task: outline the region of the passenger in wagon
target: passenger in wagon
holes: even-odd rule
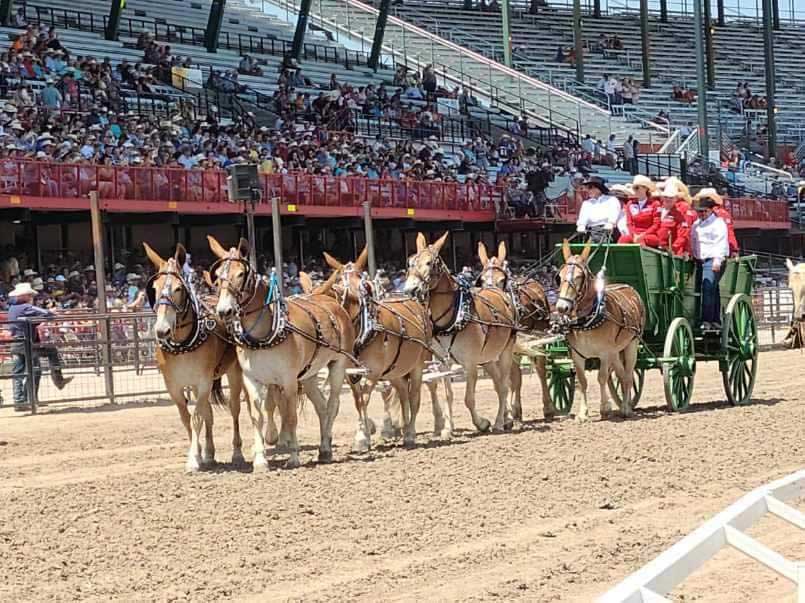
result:
[[[703,330],[720,330],[720,297],[719,284],[726,261],[729,255],[728,228],[724,220],[715,214],[716,202],[708,196],[699,196],[695,206],[698,217],[691,230],[690,247],[691,253],[697,264],[696,281],[698,290],[701,294],[701,326]]]
[[[636,243],[654,247],[660,246],[655,234],[649,232],[657,223],[660,204],[651,197],[657,191],[654,182],[648,177],[641,175],[636,175],[631,185],[634,192],[634,200],[628,202],[625,208],[625,215],[628,231],[627,235],[622,233],[617,243],[625,244],[630,243]]]
[[[621,209],[619,201],[613,196],[609,194],[609,190],[604,180],[599,177],[590,177],[582,183],[586,198],[580,209],[577,221],[577,232],[589,234],[590,238],[598,242],[608,240],[618,220]]]
[[[629,234],[629,229],[625,209],[626,205],[634,198],[634,193],[631,184],[617,184],[610,187],[611,194],[616,197],[621,204],[621,211],[616,226],[619,236],[618,242],[620,242],[620,238]]]
[[[669,250],[675,255],[684,255],[688,253],[689,247],[689,237],[690,227],[695,218],[695,212],[689,209],[686,202],[681,198],[682,193],[673,183],[663,188],[659,194],[662,204],[657,214],[657,218],[654,225],[646,232],[646,239],[657,243],[651,246]]]
[[[724,199],[717,192],[714,188],[705,188],[700,190],[694,198],[694,202],[700,198],[709,198],[715,202],[716,206],[713,212],[722,219],[727,224],[730,256],[737,256],[739,252],[739,247],[735,233],[733,219],[731,213],[725,206]]]

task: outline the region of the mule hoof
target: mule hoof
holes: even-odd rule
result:
[[[264,453],[260,453],[255,455],[253,462],[253,467],[254,471],[268,470],[268,463]]]
[[[453,434],[452,435],[452,430],[448,429],[442,429],[441,433],[440,434],[441,440],[445,441],[449,441],[452,440]]]
[[[476,426],[476,427],[479,432],[485,433],[490,431],[491,425],[490,421],[484,418],[480,418]]]
[[[553,413],[545,413],[544,416],[544,421],[547,422],[552,422],[556,419],[556,415]]]
[[[194,459],[186,461],[185,469],[185,473],[198,473],[201,469],[201,464],[198,459]]]
[[[377,429],[375,422],[370,418],[367,418],[367,423],[370,435],[374,435],[376,433]]]
[[[245,460],[241,450],[234,450],[231,457],[231,464],[237,466],[243,465],[245,462]]]
[[[288,470],[295,469],[300,467],[300,462],[298,458],[290,457],[286,462],[283,467],[283,468]],[[321,452],[318,458],[321,459]]]
[[[589,417],[586,415],[576,415],[574,420],[578,423],[586,423],[589,421]]]
[[[404,439],[403,444],[404,449],[412,450],[416,448],[416,443],[415,439],[413,440],[408,439]]]
[[[333,454],[331,450],[320,450],[318,456],[318,460],[317,458],[319,464],[330,464],[333,460]],[[289,461],[290,463],[290,458]],[[297,465],[298,467],[298,462]]]
[[[401,437],[402,433],[399,428],[395,428],[390,430],[384,430],[381,432],[381,436],[385,440],[389,441],[397,439]]]
[[[356,438],[353,443],[352,451],[356,453],[364,453],[370,451],[370,444],[367,438]]]

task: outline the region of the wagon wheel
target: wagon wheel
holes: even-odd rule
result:
[[[548,370],[548,388],[551,399],[557,412],[562,415],[566,415],[570,413],[573,405],[575,393],[575,373],[574,368],[560,365],[553,365]]]
[[[664,346],[663,377],[666,401],[669,411],[675,411],[684,410],[689,405],[692,395],[696,366],[693,332],[687,320],[683,317],[677,317],[671,323],[667,332]]]
[[[758,340],[756,324],[750,299],[745,295],[739,294],[732,297],[725,312],[722,333],[722,348],[723,358],[720,364],[724,388],[728,401],[733,405],[741,405],[750,403],[756,376],[758,360]]]
[[[641,397],[644,384],[645,372],[645,368],[635,368],[633,372],[633,382],[631,403],[632,408],[636,407]],[[622,405],[621,387],[620,382],[616,374],[612,372],[609,378],[608,385],[610,394],[615,400],[619,406]]]

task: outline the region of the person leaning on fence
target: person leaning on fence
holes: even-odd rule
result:
[[[9,294],[11,301],[8,316],[10,323],[9,330],[14,340],[11,347],[13,358],[12,374],[13,378],[13,394],[15,410],[20,411],[28,410],[31,402],[28,398],[28,380],[32,377],[27,372],[25,347],[25,340],[29,335],[33,337],[32,344],[39,344],[39,337],[36,328],[27,329],[23,321],[32,318],[54,318],[53,312],[36,307],[32,303],[36,293],[29,283],[24,282],[17,285]],[[57,351],[55,355],[45,350],[47,356],[49,360],[55,384],[61,389],[72,380],[63,378]],[[32,356],[30,364],[33,371],[33,389],[37,393],[41,374],[38,346],[32,345]]]
[[[701,326],[703,330],[720,330],[720,298],[719,283],[729,254],[728,229],[725,221],[713,212],[717,205],[715,201],[708,197],[700,197],[696,202],[695,207],[698,217],[691,230],[690,249],[693,257],[697,263],[696,284],[701,296]]]
[[[617,198],[611,195],[605,181],[599,177],[590,177],[582,183],[582,194],[586,197],[580,208],[577,223],[577,233],[587,233],[594,242],[603,242],[609,240],[618,221],[621,211],[621,205]]]

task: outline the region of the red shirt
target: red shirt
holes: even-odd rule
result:
[[[624,209],[626,217],[629,232],[632,236],[646,233],[654,226],[658,218],[657,214],[660,208],[659,202],[649,198],[644,203],[642,209],[638,200],[630,200]]]

